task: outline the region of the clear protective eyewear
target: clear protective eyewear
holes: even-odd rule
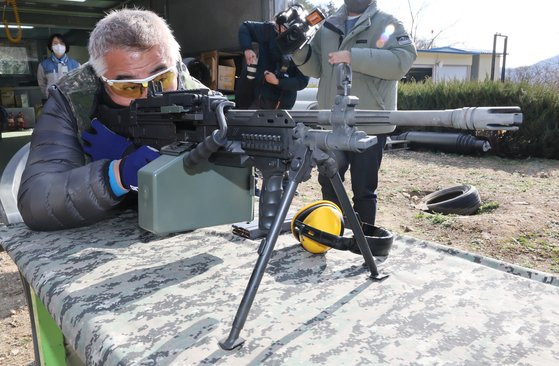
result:
[[[115,94],[124,97],[136,99],[137,98],[141,98],[144,92],[148,87],[150,82],[160,84],[163,91],[169,91],[174,85],[174,83],[177,79],[177,71],[175,66],[170,67],[144,79],[108,79],[104,76],[101,76],[101,80],[107,84]]]

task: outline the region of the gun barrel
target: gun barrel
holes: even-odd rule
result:
[[[464,130],[501,130],[512,131],[517,130],[522,123],[523,116],[519,107],[466,107],[456,109],[436,110],[393,111],[377,110],[356,110],[348,124],[354,126],[370,135],[389,134],[398,126],[419,126],[446,127]],[[306,124],[316,124],[327,128],[330,124],[331,112],[327,110],[290,110],[289,113],[296,122],[302,122]]]

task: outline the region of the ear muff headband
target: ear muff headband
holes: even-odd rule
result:
[[[335,249],[342,250],[348,250],[351,243],[354,239],[352,238],[344,237],[340,235],[331,234],[327,232],[311,227],[305,224],[301,221],[297,220],[295,223],[295,229],[299,237],[302,236],[315,241],[321,244]]]
[[[315,209],[321,206],[329,206],[341,212],[341,210],[334,202],[326,200],[320,200],[308,204],[300,209],[293,217],[291,224],[291,230],[295,238],[300,242],[298,230],[296,230],[296,224],[295,226],[296,221],[300,221],[302,223],[307,216]],[[341,224],[341,230],[340,235],[344,232],[344,224],[342,219]]]

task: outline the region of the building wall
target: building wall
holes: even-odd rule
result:
[[[434,53],[420,52],[414,64],[422,64],[437,65],[437,63],[443,65],[450,65],[471,66],[472,60],[471,55],[467,54],[461,54],[439,53]]]
[[[183,57],[198,57],[201,52],[214,50],[227,51],[235,51],[239,50],[238,35],[238,30],[241,23],[246,20],[262,21],[271,20],[277,10],[285,8],[286,0],[204,0],[168,1],[165,10],[165,15],[181,47]]]
[[[472,63],[472,55],[441,53],[434,53],[420,52],[413,66],[414,67],[433,67],[433,81],[438,82],[454,79],[464,81],[470,80],[470,70]]]
[[[478,79],[479,81],[490,80],[491,75],[491,71],[492,55],[490,54],[481,54],[480,57],[480,63],[479,74]],[[499,80],[501,72],[501,57],[498,55],[495,60],[495,71],[494,76],[495,80]]]
[[[455,79],[465,81],[474,80],[483,81],[490,78],[491,74],[491,54],[462,54],[427,52],[419,52],[417,58],[412,67],[415,68],[433,68],[433,81],[438,82]],[[497,55],[495,63],[495,79],[500,78],[500,70],[501,58]]]

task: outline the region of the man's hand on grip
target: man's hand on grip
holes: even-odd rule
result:
[[[138,170],[140,169],[153,160],[160,156],[160,153],[155,149],[147,145],[143,145],[135,151],[121,160],[119,161],[120,183],[126,189],[137,190],[138,182]]]
[[[82,134],[82,138],[84,142],[83,148],[85,153],[90,156],[92,161],[95,161],[103,159],[115,160],[120,159],[124,156],[128,149],[132,149],[133,145],[131,141],[115,133],[108,128],[96,118],[94,118],[91,123],[92,132],[84,131]]]

